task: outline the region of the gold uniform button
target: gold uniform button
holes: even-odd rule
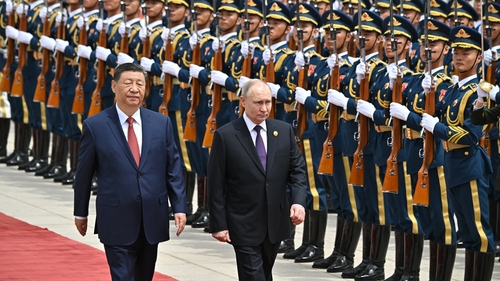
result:
[[[467,156],[468,154],[469,156],[469,152],[467,151],[463,153]]]

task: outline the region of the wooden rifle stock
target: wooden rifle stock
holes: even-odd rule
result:
[[[397,160],[398,154],[402,147],[402,127],[401,120],[396,118],[392,118],[392,131],[391,129],[392,146],[391,153],[387,160],[387,167],[385,175],[384,180],[382,191],[389,193],[398,193],[399,186],[398,185],[398,181],[399,177],[398,172],[398,164]],[[392,102],[402,103],[402,81],[401,75],[398,75],[397,79],[393,87],[392,94]]]
[[[216,116],[220,110],[222,97],[221,94],[221,86],[213,82],[212,103],[212,109],[210,114],[207,120],[206,130],[202,145],[205,148],[209,148],[212,146],[214,134],[215,130],[217,129]],[[222,50],[220,46],[218,51],[214,54],[214,63],[213,70],[222,70]]]
[[[305,131],[307,127],[307,112],[304,106],[297,101],[297,123],[295,139],[300,151],[303,152],[302,136]],[[307,83],[307,78],[308,64],[306,64],[304,68],[300,69],[298,75],[298,86],[306,90],[308,86]]]
[[[189,110],[187,113],[187,118],[184,133],[184,140],[189,141],[196,142],[196,133],[197,127],[196,125],[197,121],[196,114],[196,110],[199,105],[200,101],[200,83],[198,79],[193,77],[191,81],[192,85],[191,86],[192,91],[191,94],[191,105]],[[192,58],[193,64],[200,65],[201,63],[201,57],[200,44],[198,43],[192,53]]]
[[[252,74],[252,60],[251,51],[246,58],[245,57],[243,61],[242,72],[242,76],[244,76],[250,78],[251,78]],[[239,116],[241,117],[244,112],[244,108],[241,102],[239,104]]]
[[[273,56],[272,58],[272,54],[268,65],[266,65],[266,82],[273,83],[275,83],[275,66]],[[272,98],[271,109],[269,115],[269,117],[274,119],[275,118],[276,104],[276,100],[274,97]]]
[[[364,167],[365,169],[364,161],[363,148],[367,145],[368,141],[369,133],[369,118],[361,114],[358,114],[358,136],[357,134],[358,141],[358,145],[356,150],[353,156],[353,161],[350,174],[349,183],[354,185],[363,186],[364,184]],[[361,100],[368,101],[369,99],[369,73],[367,69],[364,79],[362,79],[358,89],[359,89],[358,95]]]
[[[5,65],[3,69],[3,78],[1,83],[0,84],[0,91],[9,92],[10,92],[11,88],[11,73],[10,69],[11,65],[14,61],[15,57],[15,40],[10,38],[8,38],[7,45],[7,56]],[[15,11],[12,11],[9,16],[8,19],[8,25],[11,26],[15,26]]]
[[[41,71],[37,79],[37,84],[34,95],[33,100],[35,102],[46,102],[47,94],[47,88],[45,76],[49,69],[50,61],[50,55],[49,50],[43,48],[42,53],[42,64]],[[43,35],[50,37],[50,22],[48,14],[47,15],[43,22]]]
[[[158,109],[159,113],[164,114],[162,115],[168,116],[168,104],[171,98],[172,92],[172,79],[170,74],[166,73],[164,73],[163,95],[162,103]],[[173,51],[172,42],[170,36],[169,37],[166,43],[164,57],[165,61],[172,61],[173,59]]]
[[[318,169],[318,174],[333,175],[334,171],[334,153],[333,140],[335,136],[338,132],[338,107],[333,104],[329,104],[329,118],[328,125],[329,123],[328,133],[327,137],[323,144],[323,150]],[[340,71],[337,63],[334,68],[330,77],[330,88],[337,90],[339,89]]]
[[[142,44],[143,48],[142,57],[149,58],[151,58],[151,48],[150,35],[148,31],[146,37]],[[143,107],[146,107],[146,102],[150,94],[151,84],[151,80],[152,76],[149,72],[146,81],[145,97],[144,98]]]
[[[97,65],[97,80],[96,87],[92,95],[92,100],[90,106],[89,112],[88,113],[88,117],[94,116],[100,112],[102,108],[101,91],[103,87],[105,82],[106,68],[105,61],[98,60]],[[106,27],[103,23],[103,27],[100,33],[98,39],[98,45],[106,49],[107,41]]]
[[[14,80],[11,91],[11,96],[16,97],[23,97],[23,87],[24,81],[22,71],[26,63],[27,45],[18,41],[18,66],[14,74]],[[26,16],[27,10],[19,17],[19,31],[27,31],[27,20]]]
[[[355,36],[351,36],[351,38],[348,43],[348,56],[355,57],[357,57],[356,51],[357,49],[357,44],[355,40]]]
[[[64,52],[57,51],[56,55],[55,64],[55,76],[51,84],[51,89],[47,103],[47,107],[55,108],[59,108],[60,102],[60,87],[59,80],[62,76],[64,72]],[[57,32],[57,38],[65,41],[66,28],[66,24],[62,20],[58,27]]]
[[[288,44],[288,48],[289,46],[290,50],[296,50],[297,46],[297,44],[293,36],[290,36],[289,39]]]
[[[384,60],[384,44],[382,43],[380,43],[378,47],[378,51],[379,57],[381,60]]]
[[[75,90],[75,97],[73,102],[72,111],[73,114],[84,114],[84,91],[83,86],[86,81],[87,77],[87,67],[88,61],[86,58],[80,57],[79,60],[79,68],[78,73],[79,73],[77,86]],[[88,38],[87,37],[86,22],[80,31],[79,36],[79,41],[81,45],[87,45]]]
[[[426,130],[425,132],[424,147],[423,145],[424,156],[422,165],[418,173],[417,183],[415,189],[413,200],[413,205],[425,206],[429,206],[429,196],[430,182],[428,172],[430,165],[434,159],[435,153],[435,140],[432,132]],[[425,107],[425,113],[433,116],[435,112],[435,88],[433,85],[430,89],[429,93],[426,94]]]

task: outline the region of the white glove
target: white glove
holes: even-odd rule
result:
[[[192,50],[194,50],[196,48],[198,41],[198,35],[194,33],[193,33],[189,39],[189,43]]]
[[[398,73],[398,71],[397,67],[394,63],[390,63],[392,64],[387,65],[387,71],[389,78],[389,85],[390,89],[393,89],[393,86],[396,81]]]
[[[190,76],[191,76],[197,79],[199,78],[199,74],[204,68],[195,64],[190,64]]]
[[[78,30],[79,29],[81,30],[83,27],[85,23],[85,21],[84,17],[80,16],[77,21]],[[87,28],[88,30],[88,25]]]
[[[106,20],[98,19],[98,21],[97,21],[95,29],[100,32],[101,32],[103,28],[107,28],[108,22]]]
[[[455,84],[459,82],[459,77],[456,75],[452,75],[452,78],[451,76],[453,83],[454,81],[454,85]]]
[[[154,62],[154,60],[152,59],[147,58],[143,57],[142,59],[141,57],[140,65],[144,67],[146,71],[150,72],[151,71],[151,67]]]
[[[240,89],[251,79],[245,76],[241,76],[239,82],[239,87]]]
[[[225,44],[224,42],[220,42],[219,39],[220,38],[215,37],[213,39],[212,45],[212,49],[216,52],[217,52],[220,46],[221,43],[222,45],[222,52],[224,52],[225,48]]]
[[[43,48],[53,52],[55,48],[56,42],[54,39],[46,36],[42,35],[40,39],[40,46]]]
[[[228,77],[228,75],[220,71],[214,70],[212,71],[211,72],[211,80],[212,82],[222,86],[225,86],[225,83]]]
[[[366,64],[363,62],[361,62],[357,65],[356,70],[357,80],[358,84],[360,84],[362,79],[365,78],[366,68]]]
[[[111,50],[109,49],[98,46],[97,46],[95,51],[96,55],[96,56],[99,60],[106,61],[108,57],[111,53]]]
[[[140,30],[139,35],[139,36],[142,42],[144,42],[146,39],[148,32],[147,27],[144,27]]]
[[[400,120],[405,121],[406,121],[410,113],[409,109],[401,104],[400,103],[392,102],[391,101],[390,108],[390,115]]]
[[[175,32],[171,31],[169,28],[163,27],[163,31],[161,35],[161,37],[164,43],[165,46],[170,36],[170,40],[172,40],[173,41],[175,37]]]
[[[249,44],[247,40],[243,40],[245,41],[242,41],[240,47],[241,45],[241,53],[245,59],[246,58],[247,58],[249,54],[249,50],[251,52],[251,56],[253,59],[254,48],[255,48],[253,43]]]
[[[19,31],[18,34],[18,41],[21,43],[26,44],[30,44],[30,42],[33,37],[31,34],[23,31]]]
[[[493,55],[491,49],[489,49],[485,51],[483,55],[484,63],[488,66],[490,66],[493,60]]]
[[[327,61],[328,67],[331,69],[329,70],[333,70],[334,69],[337,62],[337,56],[334,54],[330,55],[327,59]]]
[[[91,54],[92,52],[92,48],[88,46],[82,45],[81,44],[77,46],[77,52],[78,56],[86,59],[90,59]]]
[[[179,65],[176,63],[169,61],[165,60],[162,65],[162,71],[176,77],[178,77],[180,69],[181,69]]]
[[[65,40],[57,39],[56,40],[56,44],[55,48],[57,51],[64,52],[66,47],[69,45],[69,42]]]
[[[122,21],[119,27],[118,31],[122,38],[124,36],[127,31],[128,26],[126,26],[126,24]]]
[[[12,39],[17,40],[18,36],[18,30],[15,28],[11,26],[7,26],[5,30],[6,36],[7,38],[11,38]]]
[[[297,87],[296,90],[295,97],[296,101],[302,104],[305,104],[306,99],[311,96],[311,92],[310,90],[306,90],[300,87]]]
[[[433,117],[430,115],[426,113],[424,113],[422,117],[422,119],[421,123],[424,128],[432,133],[433,133],[435,126],[439,121],[440,120],[436,117]]]
[[[66,22],[67,18],[67,16],[66,12],[63,12],[59,11],[57,15],[55,20],[56,22],[56,23],[60,24],[62,22]]]
[[[264,49],[262,57],[263,57],[264,64],[267,65],[270,63],[271,55],[271,51],[268,46],[265,46]]]
[[[423,89],[425,94],[427,94],[430,90],[432,83],[432,77],[428,74],[430,73],[426,72],[425,75],[424,79],[422,80],[421,85]]]
[[[19,15],[23,14],[27,14],[28,10],[29,10],[29,6],[25,4],[22,3],[18,5],[16,9],[16,13]]]
[[[280,86],[276,84],[268,82],[265,83],[270,87],[271,91],[271,94],[273,98],[277,98],[277,94],[280,88]]]
[[[120,52],[117,57],[117,64],[120,65],[126,63],[133,63],[134,61],[134,59],[127,54]]]
[[[305,60],[304,53],[300,51],[297,51],[295,55],[295,57],[294,61],[295,65],[296,65],[300,67],[304,67],[305,65]]]
[[[40,10],[39,15],[39,17],[43,20],[46,18],[47,14],[47,9],[48,8],[44,7]]]
[[[375,108],[373,104],[372,103],[359,99],[357,105],[357,111],[361,114],[372,119],[373,119],[373,115],[376,109]]]
[[[318,30],[318,31],[314,37],[315,40],[318,40],[322,35],[323,37],[324,31],[324,30],[321,26]]]
[[[489,94],[490,98],[492,101],[496,101],[496,96],[498,93],[500,89],[498,85],[494,85],[492,89]]]
[[[5,1],[6,7],[6,13],[9,14],[12,12],[13,8],[13,6],[12,1],[8,0],[9,1]]]
[[[328,92],[328,102],[340,107],[347,109],[347,105],[349,100],[344,94],[338,91],[333,89],[329,89]]]

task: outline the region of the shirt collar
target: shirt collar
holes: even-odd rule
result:
[[[117,14],[113,16],[107,18],[106,21],[109,23],[107,24],[111,24],[114,21],[118,19],[121,19],[122,17],[122,13],[118,13],[120,14]]]
[[[220,37],[222,42],[224,42],[229,38],[233,36],[236,36],[237,34],[236,32],[233,32],[229,33]]]
[[[70,11],[68,14],[69,19],[70,18],[76,15],[77,14],[81,13],[81,10],[83,9],[79,8],[73,11]]]
[[[444,66],[441,66],[439,67],[431,69],[433,70],[431,71],[432,75],[434,75],[438,72],[444,69]]]
[[[378,52],[373,52],[375,53],[367,54],[365,57],[365,61],[368,61],[372,58],[378,55]]]
[[[249,131],[252,132],[250,131],[254,130],[255,126],[260,125],[264,131],[268,131],[267,130],[266,122],[265,121],[260,124],[256,124],[251,121],[248,117],[246,113],[244,111],[243,118]]]
[[[176,32],[182,29],[185,29],[185,25],[183,24],[181,24],[174,27],[171,27],[171,32],[175,33]]]
[[[52,5],[48,8],[49,13],[50,12],[51,12],[55,9],[59,8],[60,7],[60,3],[57,3]]]
[[[127,21],[126,25],[129,26],[133,25],[135,23],[140,21],[140,18],[136,18],[132,19],[128,21]]]
[[[466,78],[461,80],[458,82],[458,86],[461,87],[473,79],[477,78],[477,75],[475,74],[472,75]]]
[[[86,18],[94,14],[96,14],[100,11],[97,9],[95,9],[91,11],[85,13],[84,16]]]
[[[197,31],[197,32],[200,36],[206,33],[210,32],[210,28],[205,28],[203,29]]]
[[[116,107],[118,115],[119,120],[121,125],[123,125],[129,117],[119,108],[117,104],[116,103]],[[135,121],[135,122],[141,125],[141,118],[140,109],[139,109],[131,116]]]
[[[31,3],[30,4],[30,9],[32,9],[38,6],[39,5],[40,5],[45,1],[43,0],[38,0],[38,1]]]
[[[273,50],[273,51],[286,44],[287,44],[287,41],[283,41],[276,43],[272,45],[271,46],[271,50]]]
[[[162,25],[162,20],[158,20],[158,21],[153,22],[147,25],[147,27],[150,31],[151,30],[157,26],[160,25]]]

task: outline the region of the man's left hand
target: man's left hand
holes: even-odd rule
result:
[[[302,223],[304,221],[305,217],[305,210],[303,206],[298,204],[293,204],[290,209],[290,218],[292,221],[294,225],[298,225]]]
[[[174,213],[175,225],[177,228],[176,236],[179,236],[183,231],[185,227],[186,223],[186,214],[182,213],[176,213],[175,215]]]
[[[231,241],[230,237],[229,232],[228,230],[225,230],[221,231],[213,233],[212,234],[213,237],[221,242],[225,242],[230,243]]]
[[[87,235],[86,234],[88,224],[88,220],[86,219],[79,219],[75,218],[75,225],[79,233],[83,236]]]

